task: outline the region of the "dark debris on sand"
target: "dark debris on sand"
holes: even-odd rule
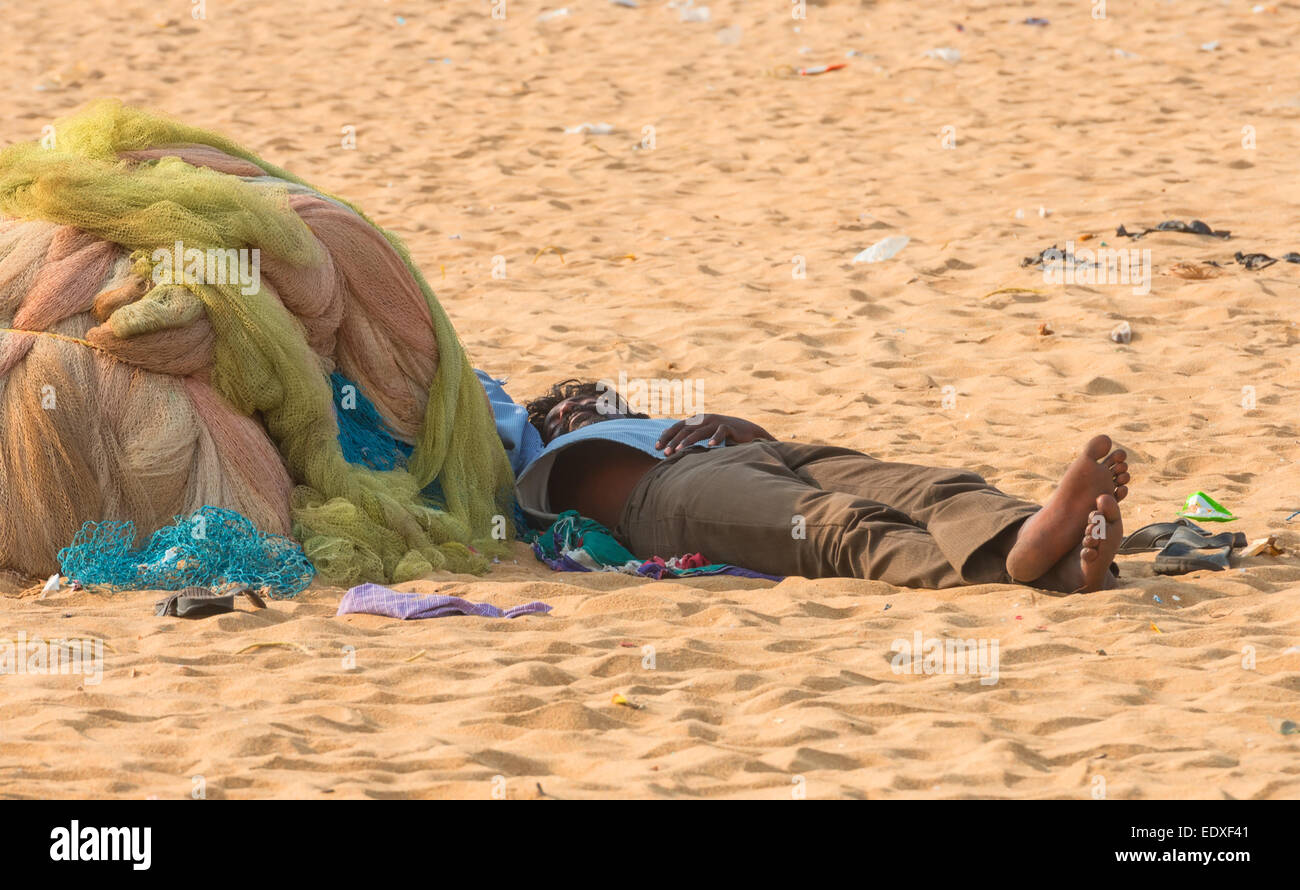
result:
[[[1228,230],[1214,230],[1201,220],[1193,220],[1189,223],[1178,220],[1167,220],[1152,228],[1147,228],[1139,232],[1129,232],[1122,223],[1116,230],[1117,236],[1136,240],[1152,232],[1161,231],[1176,232],[1209,236],[1226,240],[1232,235]]]

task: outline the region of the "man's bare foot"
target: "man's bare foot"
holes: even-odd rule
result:
[[[1041,578],[1068,555],[1079,549],[1079,544],[1100,496],[1110,497],[1118,519],[1118,502],[1127,496],[1129,477],[1125,451],[1117,449],[1111,452],[1112,442],[1107,435],[1098,435],[1090,440],[1081,454],[1068,468],[1058,486],[1041,510],[1022,524],[1006,560],[1007,572],[1014,580],[1025,583]]]
[[[1084,583],[1074,592],[1086,592],[1113,586],[1113,576],[1109,568],[1124,536],[1120,510],[1116,499],[1106,495],[1097,497],[1096,510],[1089,516],[1089,521],[1081,547],[1080,562]]]
[[[1093,591],[1113,587],[1115,582],[1110,566],[1123,538],[1122,520],[1117,500],[1109,495],[1099,495],[1095,503],[1095,510],[1091,512],[1081,543],[1064,557],[1043,576],[1035,580],[1034,586],[1068,593]]]

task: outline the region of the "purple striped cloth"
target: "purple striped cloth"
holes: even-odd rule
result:
[[[492,618],[513,618],[532,613],[549,613],[552,606],[536,601],[503,610],[488,603],[475,603],[453,596],[407,593],[401,593],[373,583],[364,583],[349,590],[340,603],[336,616],[353,613],[375,614],[404,620],[464,615]]]

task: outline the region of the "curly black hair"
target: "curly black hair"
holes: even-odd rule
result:
[[[593,381],[583,381],[572,378],[553,385],[549,392],[526,403],[529,423],[541,433],[545,441],[546,434],[544,426],[547,415],[557,404],[570,398],[591,396],[598,398],[612,393],[615,401],[617,416],[644,419],[650,415],[632,412],[624,397],[607,385]]]

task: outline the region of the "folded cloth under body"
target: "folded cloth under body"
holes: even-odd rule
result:
[[[710,563],[699,552],[666,559],[656,556],[642,561],[624,547],[607,528],[594,520],[582,517],[575,511],[569,510],[560,515],[553,524],[534,538],[533,547],[536,557],[556,571],[588,572],[593,571],[618,572],[661,580],[666,577],[692,577],[714,575],[728,575],[777,581],[782,580],[781,576],[762,573],[731,564]]]

